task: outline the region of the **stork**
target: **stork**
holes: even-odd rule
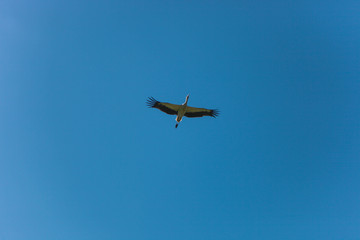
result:
[[[189,94],[187,94],[185,102],[181,105],[173,104],[165,102],[160,102],[155,99],[156,98],[150,97],[148,98],[147,103],[148,107],[152,108],[156,108],[168,114],[173,115],[177,115],[175,128],[177,128],[179,124],[182,120],[183,116],[190,117],[190,118],[195,117],[199,117],[208,116],[216,118],[219,114],[219,111],[216,109],[212,109],[198,108],[187,106],[188,101],[189,97]]]

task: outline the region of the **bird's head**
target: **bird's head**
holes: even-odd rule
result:
[[[183,104],[187,104],[189,97],[190,94],[189,93],[186,97],[185,103]]]

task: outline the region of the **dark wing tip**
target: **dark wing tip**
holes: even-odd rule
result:
[[[147,101],[146,102],[147,106],[150,107],[155,107],[156,104],[159,103],[156,99],[152,97],[148,97]]]
[[[211,112],[211,116],[215,118],[220,114],[220,111],[217,109],[213,109]]]

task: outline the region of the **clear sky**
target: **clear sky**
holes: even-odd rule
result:
[[[133,240],[302,239],[360,239],[360,234],[360,5],[358,0],[332,1],[297,0],[291,1],[84,1],[62,0],[49,1],[1,0],[0,8],[0,240],[81,240],[116,239]],[[222,112],[218,118],[187,118],[175,129],[175,117],[145,106],[146,97],[152,96],[159,100],[181,104],[190,92],[189,106],[215,108]]]

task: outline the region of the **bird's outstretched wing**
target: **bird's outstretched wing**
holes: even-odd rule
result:
[[[197,117],[210,116],[215,118],[216,117],[219,115],[219,111],[216,109],[210,109],[200,108],[190,107],[188,106],[186,110],[185,116],[188,117]]]
[[[168,114],[172,115],[176,115],[180,107],[180,105],[173,104],[164,102],[160,102],[153,98],[154,97],[149,97],[147,101],[147,104],[149,107],[156,108]]]

